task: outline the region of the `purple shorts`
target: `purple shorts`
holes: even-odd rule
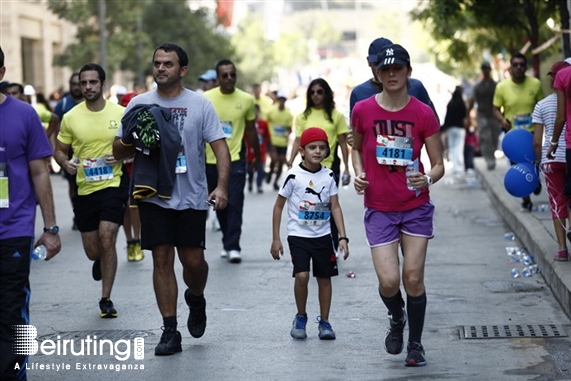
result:
[[[430,202],[410,210],[399,212],[384,212],[369,208],[365,209],[364,217],[366,237],[370,247],[383,246],[399,241],[401,233],[417,237],[422,237],[430,239],[434,236],[434,226],[433,221],[434,209],[434,205]]]

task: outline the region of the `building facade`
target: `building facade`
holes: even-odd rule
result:
[[[65,48],[74,38],[76,30],[74,26],[68,22],[60,19],[48,10],[46,0],[17,0],[15,1],[0,1],[0,44],[5,55],[5,64],[7,71],[4,80],[32,85],[37,89],[41,89],[46,95],[62,86],[66,89],[68,78],[71,73],[70,69],[53,66],[53,55],[62,53]]]

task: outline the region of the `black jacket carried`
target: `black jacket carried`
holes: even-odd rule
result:
[[[170,110],[155,104],[137,104],[123,116],[122,121],[123,134],[121,140],[126,145],[135,144],[136,150],[130,185],[130,193],[132,201],[149,198],[155,196],[166,199],[170,199],[174,184],[177,158],[181,145],[181,136],[172,119]]]

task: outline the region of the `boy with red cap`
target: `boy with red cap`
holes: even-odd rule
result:
[[[338,191],[332,171],[320,164],[330,153],[327,135],[323,129],[313,127],[305,130],[301,136],[299,152],[303,159],[299,166],[291,168],[286,174],[284,183],[279,192],[273,210],[272,228],[273,238],[270,252],[274,260],[279,260],[284,253],[280,237],[280,227],[283,208],[287,200],[288,216],[288,240],[293,266],[294,294],[298,311],[292,325],[291,336],[295,339],[303,340],[307,338],[306,329],[307,318],[306,307],[308,292],[310,262],[313,262],[313,275],[317,278],[320,307],[320,314],[317,318],[319,325],[319,339],[324,340],[335,340],[335,334],[329,322],[329,316],[332,294],[331,277],[338,275],[338,269],[335,252],[331,240],[331,228],[328,222],[332,216],[339,231],[339,249],[345,260],[349,254],[348,245],[341,207],[338,198]]]

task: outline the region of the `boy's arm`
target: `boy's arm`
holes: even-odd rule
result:
[[[339,242],[339,247],[343,255],[345,261],[349,255],[348,243],[348,239],[346,239],[346,233],[343,216],[341,208],[338,197],[338,194],[330,197],[331,205],[331,213],[338,230],[340,239]]]
[[[274,260],[279,260],[281,255],[283,257],[283,247],[280,238],[280,231],[282,211],[286,201],[286,198],[278,194],[276,201],[274,205],[272,217],[272,241],[271,248],[270,252]]]

